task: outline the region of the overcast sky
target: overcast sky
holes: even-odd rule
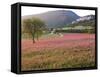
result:
[[[62,10],[70,10],[76,13],[77,15],[82,16],[88,15],[92,14],[95,15],[95,11],[93,10],[85,10],[73,9],[69,9],[57,8],[53,8],[39,7],[33,7],[23,6],[21,7],[22,11],[21,9],[21,14],[22,16],[27,15],[38,14],[43,13],[49,11]]]

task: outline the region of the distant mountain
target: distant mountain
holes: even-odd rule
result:
[[[88,16],[79,17],[81,18],[77,19],[70,24],[65,27],[69,27],[76,28],[76,27],[80,28],[80,27],[84,29],[84,28],[88,28],[95,29],[94,26],[95,28],[95,15],[86,15]]]
[[[84,16],[79,18],[72,22],[72,24],[81,22],[88,21],[95,20],[95,15],[86,15],[88,16]]]
[[[57,28],[65,26],[67,24],[73,23],[71,22],[74,21],[80,18],[80,16],[79,16],[73,12],[68,10],[57,10],[55,11],[49,11],[44,13],[33,15],[31,15],[23,16],[22,19],[26,19],[30,18],[35,17],[39,18],[45,22],[47,26],[47,28]]]
[[[88,16],[79,17],[81,18],[77,19],[70,24],[69,24],[62,28],[66,31],[65,32],[81,33],[95,33],[95,15],[86,15]]]

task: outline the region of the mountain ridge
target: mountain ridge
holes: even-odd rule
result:
[[[73,23],[71,22],[74,21],[79,18],[81,17],[79,16],[75,13],[73,11],[67,10],[56,10],[54,11],[49,11],[44,13],[32,15],[23,16],[22,19],[26,19],[35,17],[39,18],[45,22],[48,28],[56,28],[65,26],[67,24]]]

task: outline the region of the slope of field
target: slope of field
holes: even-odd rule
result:
[[[22,39],[22,58],[21,56],[22,61],[21,66],[22,64],[22,70],[36,70],[47,69],[51,69],[68,68],[85,67],[91,67],[95,65],[95,35],[93,34],[77,33],[72,33],[74,34],[68,33],[70,34],[63,34],[63,36],[55,37],[43,38],[37,41],[33,44],[31,39]]]

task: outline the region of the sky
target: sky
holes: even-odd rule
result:
[[[78,15],[80,16],[84,16],[92,14],[95,15],[95,11],[93,10],[87,10],[73,9],[69,9],[57,8],[53,8],[39,7],[34,7],[22,6],[21,9],[21,15],[23,16],[27,15],[31,15],[43,13],[50,11],[61,10],[69,10],[74,12]]]

